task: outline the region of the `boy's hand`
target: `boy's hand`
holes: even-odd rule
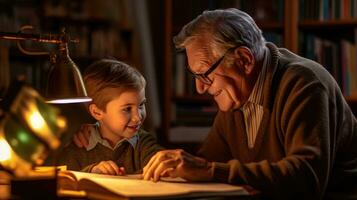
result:
[[[125,171],[124,167],[118,167],[115,162],[114,162],[110,160],[108,161],[102,161],[98,164],[93,167],[91,171],[93,173],[103,174],[114,175],[125,175]]]
[[[80,129],[73,137],[73,141],[77,146],[81,148],[85,148],[87,147],[89,143],[89,139],[91,134],[92,129],[94,129],[94,126],[91,124],[83,124]]]

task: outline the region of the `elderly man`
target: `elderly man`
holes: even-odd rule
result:
[[[237,9],[206,11],[185,26],[174,39],[176,46],[186,50],[189,65],[188,70],[195,76],[197,92],[211,94],[220,108],[209,134],[198,153],[198,158],[182,150],[165,150],[154,155],[144,169],[143,179],[157,181],[163,176],[180,177],[193,181],[217,181],[235,184],[248,184],[261,191],[265,195],[276,198],[293,199],[298,198],[303,199],[338,198],[351,197],[357,185],[357,122],[333,77],[320,64],[296,55],[286,49],[278,48],[273,44],[265,41],[260,30],[250,16]]]

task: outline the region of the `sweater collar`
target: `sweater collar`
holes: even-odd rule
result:
[[[272,85],[273,83],[273,79],[278,67],[279,53],[278,49],[273,43],[267,42],[266,45],[267,48],[270,53],[270,61],[268,65],[267,66],[266,75],[263,86],[263,107],[269,110],[270,110],[271,105],[270,104],[272,103],[271,98],[273,86],[275,87],[277,85]]]
[[[102,144],[102,145],[111,149],[114,150],[119,147],[122,143],[126,141],[135,149],[136,145],[137,144],[139,139],[139,135],[137,134],[136,134],[130,138],[125,138],[117,142],[117,144],[113,147],[112,148],[108,141],[102,138],[99,132],[99,124],[98,122],[94,124],[94,128],[92,129],[91,130],[90,138],[89,139],[89,143],[86,149],[88,151],[89,151],[96,147],[97,144]]]

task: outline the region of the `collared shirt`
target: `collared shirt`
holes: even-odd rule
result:
[[[130,138],[125,138],[117,142],[115,146],[113,147],[110,145],[108,141],[102,138],[99,132],[99,126],[100,126],[99,122],[98,122],[94,124],[90,131],[91,131],[90,137],[89,139],[89,143],[86,149],[88,151],[92,150],[98,143],[113,150],[114,150],[120,146],[124,141],[128,141],[132,146],[135,149],[139,139],[139,137],[137,133],[132,137]]]
[[[246,130],[248,147],[253,149],[255,141],[262,120],[263,114],[263,93],[263,86],[267,71],[267,67],[269,63],[269,55],[268,57],[269,52],[266,48],[264,58],[262,69],[255,84],[251,94],[250,95],[246,103],[241,107],[241,111],[243,112]]]

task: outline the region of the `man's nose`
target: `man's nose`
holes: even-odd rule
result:
[[[210,86],[201,82],[200,80],[196,79],[195,78],[196,90],[199,94],[203,94],[207,91]]]

